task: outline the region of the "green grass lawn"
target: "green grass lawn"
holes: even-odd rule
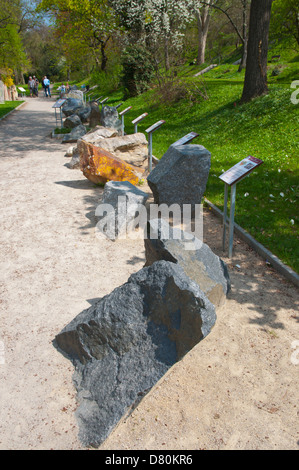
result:
[[[4,104],[0,104],[0,119],[2,118],[10,112],[24,102],[20,100],[21,101],[5,101],[5,103]]]
[[[236,222],[245,229],[256,239],[297,272],[299,272],[299,257],[298,230],[299,222],[298,199],[299,195],[298,146],[299,142],[298,123],[299,105],[292,104],[290,83],[276,80],[269,80],[269,94],[254,100],[248,104],[239,105],[243,87],[242,77],[223,79],[223,70],[215,70],[204,82],[209,98],[194,104],[187,99],[174,104],[162,103],[158,104],[153,90],[125,101],[120,110],[132,105],[132,109],[125,117],[125,130],[127,134],[135,132],[131,120],[148,111],[148,116],[138,125],[138,131],[143,132],[151,125],[162,119],[167,122],[153,134],[153,154],[160,159],[171,144],[191,131],[197,132],[200,136],[191,143],[204,145],[212,154],[210,175],[205,196],[219,208],[223,210],[224,183],[219,179],[220,174],[249,155],[259,158],[265,163],[237,185]],[[113,105],[122,102],[122,92],[115,92],[110,95],[108,104]],[[193,77],[185,78],[193,84],[202,85],[202,79]]]

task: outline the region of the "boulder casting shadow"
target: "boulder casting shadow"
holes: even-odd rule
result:
[[[79,437],[83,444],[96,447],[104,441],[126,412],[148,392],[167,371],[210,332],[216,321],[215,308],[196,283],[189,278],[178,264],[162,260],[158,261],[130,276],[127,282],[116,289],[79,315],[56,336],[54,345],[73,362],[75,368],[74,381],[78,394],[79,406],[76,413],[79,425]]]

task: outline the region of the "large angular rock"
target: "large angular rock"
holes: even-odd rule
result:
[[[198,284],[200,288],[214,305],[217,309],[225,303],[226,297],[231,287],[230,279],[227,267],[221,258],[214,254],[210,247],[194,236],[191,236],[178,228],[173,228],[163,219],[148,220],[145,242],[146,266],[151,266],[155,261],[164,260],[179,264],[187,275]]]
[[[83,91],[82,91],[78,89],[69,89],[71,90],[67,93],[67,97],[79,100],[83,103]]]
[[[86,106],[83,107],[78,109],[76,112],[76,113],[79,117],[82,122],[83,123],[84,123],[88,122],[91,112],[91,107],[89,103],[87,103]]]
[[[105,139],[117,136],[118,134],[116,130],[111,128],[107,128],[98,125],[93,129],[91,131],[87,132],[84,138],[85,141],[97,146],[101,147],[101,142],[102,144],[103,139]]]
[[[150,187],[153,193],[155,203],[160,204],[164,203],[168,205],[175,204],[179,204],[181,207],[185,204],[190,204],[193,212],[196,204],[201,204],[202,198],[205,191],[211,164],[211,153],[201,145],[197,145],[189,144],[190,145],[170,146],[157,165],[147,178]]]
[[[67,98],[66,102],[63,104],[62,109],[62,110],[65,115],[65,116],[69,116],[73,114],[78,111],[80,110],[78,109],[84,108],[82,101],[74,98]]]
[[[102,203],[97,209],[95,213],[96,217],[100,212],[102,216],[103,205],[110,206],[111,210],[104,214],[100,221],[97,225],[97,229],[101,231],[109,239],[114,240],[122,236],[126,237],[128,232],[131,230],[131,226],[140,210],[144,210],[146,215],[146,212],[144,206],[149,196],[148,194],[142,191],[126,180],[121,182],[115,181],[106,182],[103,194]]]
[[[143,175],[143,169],[131,165],[120,159],[103,149],[85,141],[84,139],[80,139],[77,145],[80,156],[80,167],[85,177],[96,184],[105,183],[108,181],[128,181],[134,185],[138,184]]]
[[[100,140],[96,144],[121,159],[132,165],[137,166],[146,170],[148,166],[148,144],[145,136],[142,132],[123,136],[114,136]]]
[[[65,135],[62,140],[62,143],[70,143],[77,142],[86,132],[86,128],[85,126],[81,124],[73,128],[70,133]]]
[[[93,128],[96,126],[101,124],[101,110],[100,112],[99,106],[97,102],[91,102],[90,105],[89,124],[90,127]]]
[[[107,105],[106,105],[102,107],[100,114],[101,115],[100,124],[105,127],[114,128],[120,133],[121,131],[121,120],[119,119],[119,115],[116,107],[111,107]]]
[[[93,306],[80,314],[55,337],[55,345],[71,359],[75,367],[74,381],[78,392],[79,407],[76,413],[79,425],[79,437],[84,445],[98,446],[103,442],[129,408],[151,389],[170,367],[178,361],[210,332],[216,320],[215,308],[200,290],[197,284],[187,277],[180,266],[163,260],[132,275],[127,282],[100,300]]]
[[[64,120],[63,126],[66,128],[73,129],[73,128],[78,126],[82,124],[82,123],[78,115],[74,114],[69,116]]]

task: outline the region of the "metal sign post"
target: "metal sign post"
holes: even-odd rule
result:
[[[174,146],[184,145],[190,142],[194,139],[200,135],[194,132],[191,132],[180,139],[173,144],[171,145]]]
[[[132,121],[132,124],[134,124],[134,133],[137,133],[138,131],[138,123],[142,120],[147,116],[148,116],[148,113],[145,113],[141,115]]]
[[[119,116],[121,116],[121,128],[122,136],[124,136],[124,115],[133,108],[132,107],[132,106],[129,107],[119,113]]]
[[[161,120],[159,121],[144,131],[147,132],[149,135],[149,142],[148,146],[149,152],[149,172],[153,171],[152,170],[152,136],[153,132],[160,128],[165,122],[164,120]]]
[[[231,187],[230,204],[229,231],[229,244],[228,255],[231,259],[233,252],[234,221],[235,208],[236,202],[236,183],[240,181],[250,174],[251,172],[263,163],[263,161],[251,156],[249,156],[222,174],[219,178],[225,183],[224,196],[223,228],[223,240],[222,244],[224,252],[225,250],[226,235],[227,219],[228,188]]]
[[[100,104],[102,105],[102,109],[105,102],[106,103],[107,102],[109,98],[108,97],[104,99],[105,100],[100,101]]]
[[[60,111],[60,118],[61,128],[63,127],[62,116],[62,107],[63,105],[66,101],[66,99],[60,99],[54,103],[52,107],[53,108],[55,108],[55,112],[56,126],[57,127],[58,118],[57,115],[57,109],[61,110]]]

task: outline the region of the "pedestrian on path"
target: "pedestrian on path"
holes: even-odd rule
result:
[[[39,83],[38,79],[34,76],[33,77],[34,82],[33,95],[37,97],[38,97],[38,87]]]
[[[50,81],[47,77],[46,75],[44,78],[43,84],[44,83],[46,97],[51,97],[50,85]]]
[[[60,87],[60,98],[64,98],[65,97],[66,89],[65,85],[62,83],[62,85]]]
[[[35,82],[31,76],[30,75],[28,82],[29,89],[30,95],[30,97],[33,97],[34,90],[35,86]]]

